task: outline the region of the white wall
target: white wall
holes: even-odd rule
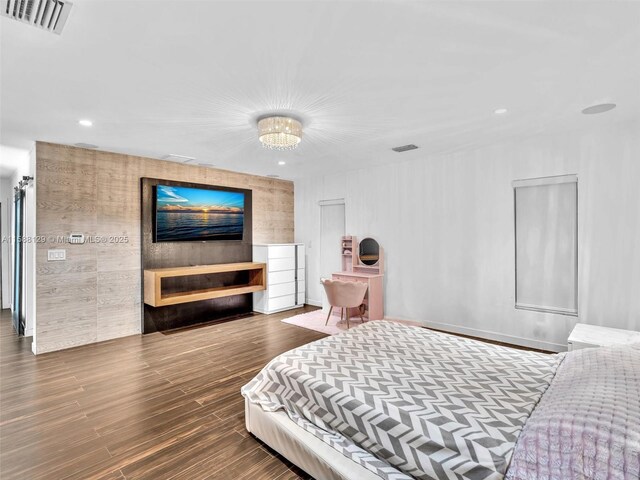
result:
[[[23,176],[33,176],[35,171],[35,145],[32,151],[0,145],[0,161],[5,165],[10,165],[14,172],[10,179],[3,178],[1,191],[3,210],[2,220],[3,235],[13,236],[12,216],[14,189]],[[34,335],[35,309],[35,243],[27,243],[25,250],[25,309],[25,318],[26,322],[25,337]],[[2,268],[3,308],[10,308],[12,303],[11,288],[12,277],[11,260],[13,245],[3,241],[2,246]],[[35,214],[36,202],[34,181],[26,189],[24,236],[32,239],[35,235]]]
[[[555,136],[540,136],[517,142],[429,157],[418,151],[406,154],[391,165],[296,181],[296,240],[308,245],[308,299],[311,304],[321,299],[318,277],[319,235],[319,199],[345,198],[347,234],[376,237],[386,251],[385,313],[388,317],[410,319],[443,329],[535,347],[562,350],[575,321],[640,331],[640,135],[640,124],[632,123],[601,131],[574,132]],[[573,173],[579,175],[579,318],[514,309],[514,240],[512,180]]]
[[[13,202],[12,194],[13,190],[11,184],[12,179],[4,177],[0,179],[0,201],[2,210],[0,213],[0,229],[2,236],[0,245],[2,260],[1,276],[2,282],[2,308],[6,309],[11,307],[11,297],[10,256],[11,249],[9,239],[12,233],[10,220]]]

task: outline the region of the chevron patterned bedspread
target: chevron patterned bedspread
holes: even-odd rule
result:
[[[384,321],[375,321],[287,352],[273,359],[242,391],[247,399],[268,411],[284,409],[292,420],[343,454],[383,478],[396,480],[408,478],[490,480],[503,478],[509,464],[519,433],[541,396],[548,387],[563,356],[524,352],[418,328]]]

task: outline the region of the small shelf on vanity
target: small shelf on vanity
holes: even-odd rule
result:
[[[265,263],[245,262],[239,263],[204,265],[184,267],[164,268],[144,270],[144,303],[154,307],[160,307],[165,306],[257,292],[266,289],[266,267]],[[203,281],[198,283],[199,287],[185,290],[171,291],[163,291],[163,279],[168,280],[196,276],[204,276]],[[215,279],[215,274],[232,274],[237,272],[240,279],[237,283],[220,285],[206,286],[206,280]]]

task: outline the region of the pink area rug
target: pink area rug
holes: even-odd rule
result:
[[[320,309],[283,319],[282,322],[309,329],[330,335],[333,335],[347,330],[346,320],[340,320],[340,310],[334,311],[329,320],[328,325],[325,326],[327,314]],[[349,319],[351,329],[362,324],[359,317]],[[386,320],[409,325],[420,326],[420,324],[415,322],[386,319]],[[365,317],[365,323],[367,322]]]

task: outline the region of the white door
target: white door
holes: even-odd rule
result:
[[[341,237],[345,235],[345,208],[344,201],[332,201],[330,202],[320,202],[321,210],[320,251],[320,276],[317,280],[319,283],[321,278],[331,278],[331,274],[341,270]],[[329,308],[323,286],[321,288],[323,310],[328,311]]]

